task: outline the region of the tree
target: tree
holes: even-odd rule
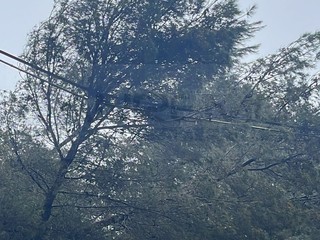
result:
[[[168,120],[168,104],[158,95],[165,91],[173,96],[185,88],[197,90],[212,76],[226,71],[242,54],[252,51],[252,48],[241,48],[240,44],[257,29],[257,24],[250,24],[238,9],[235,1],[163,1],[151,4],[147,1],[133,0],[108,1],[104,0],[86,1],[80,0],[56,1],[52,16],[32,32],[23,59],[29,63],[25,69],[28,73],[20,85],[17,97],[19,105],[12,109],[21,113],[13,119],[4,118],[4,122],[13,144],[16,157],[22,161],[20,137],[30,123],[21,120],[31,119],[30,137],[38,144],[49,150],[51,156],[47,163],[51,170],[49,179],[45,178],[45,184],[34,181],[44,192],[41,217],[35,239],[44,239],[49,233],[48,225],[55,208],[67,206],[64,196],[74,186],[71,180],[79,182],[79,193],[88,186],[96,185],[86,177],[94,175],[94,170],[106,165],[113,166],[122,160],[117,147],[123,144],[133,144],[143,138],[161,121]],[[124,161],[121,165],[127,165],[129,161]]]
[[[276,53],[248,64],[241,63],[241,57],[256,48],[245,47],[245,40],[259,28],[259,23],[249,23],[246,12],[242,14],[233,0],[203,1],[168,0],[155,3],[139,0],[58,0],[50,18],[32,32],[24,56],[26,75],[15,92],[3,97],[1,104],[1,169],[2,191],[6,193],[0,199],[10,210],[1,209],[0,214],[16,225],[3,223],[0,234],[2,238],[57,239],[253,239],[287,239],[294,238],[315,239],[319,232],[317,211],[319,207],[318,106],[315,99],[319,99],[318,75],[311,75],[311,70],[318,61],[320,36],[318,32],[304,35],[292,44]]]
[[[319,219],[318,214],[312,214],[319,209],[319,192],[317,187],[319,183],[319,157],[313,153],[318,149],[318,128],[315,123],[319,118],[317,102],[313,99],[318,99],[318,74],[312,75],[310,68],[314,67],[319,53],[319,32],[304,35],[294,43],[276,53],[249,65],[247,72],[237,66],[225,75],[219,76],[204,88],[202,97],[194,103],[197,107],[211,103],[212,108],[183,117],[190,122],[182,122],[177,130],[170,127],[170,131],[154,133],[159,145],[152,143],[148,153],[145,167],[151,172],[156,171],[164,182],[156,182],[150,181],[154,211],[159,210],[172,221],[164,226],[154,225],[154,238],[163,239],[156,233],[159,228],[163,234],[167,226],[177,224],[176,230],[184,224],[183,219],[188,219],[189,226],[185,226],[177,235],[186,239],[296,239],[315,239],[319,233],[317,224],[310,224],[310,219]],[[148,188],[145,193],[147,202],[150,198]],[[171,182],[175,187],[166,187]],[[170,228],[169,233],[175,232]]]

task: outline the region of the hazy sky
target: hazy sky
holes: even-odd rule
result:
[[[240,0],[239,2],[242,9],[246,9],[255,4],[259,7],[253,19],[258,20],[262,20],[266,27],[257,34],[254,43],[261,43],[260,55],[259,56],[274,52],[279,48],[285,46],[296,39],[304,33],[312,31],[320,30],[320,0]],[[16,55],[21,54],[24,48],[28,34],[32,29],[36,25],[49,16],[53,4],[53,0],[0,0],[0,28],[1,32],[0,39],[0,49],[4,50]],[[19,74],[15,71],[0,63],[0,90],[7,89],[12,90],[19,78]],[[1,56],[0,59],[8,60]]]

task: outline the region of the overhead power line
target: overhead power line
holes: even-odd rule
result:
[[[85,92],[89,91],[88,90],[88,88],[77,83],[68,79],[53,73],[27,61],[20,58],[14,55],[2,50],[0,50],[0,54],[1,54],[14,60],[30,67],[47,75],[56,79],[60,80],[73,86]],[[9,66],[11,67],[14,65],[9,64],[8,65],[6,61],[1,60],[2,63],[4,63]],[[30,74],[28,73],[24,71],[25,73]],[[17,70],[21,71],[20,69]]]
[[[57,84],[51,82],[34,74],[22,69],[18,67],[13,65],[14,64],[9,63],[6,61],[0,59],[0,62],[12,68],[29,75],[36,78],[53,86],[64,91],[76,96],[83,98],[85,98],[85,96],[83,95],[81,95],[65,88],[60,86]]]
[[[297,130],[298,126],[291,126],[284,124],[273,124],[262,122],[258,122],[252,123],[240,120],[239,118],[238,121],[229,121],[222,119],[217,119],[196,117],[197,114],[202,113],[204,109],[201,110],[191,109],[186,111],[193,112],[188,115],[184,116],[180,116],[176,119],[171,119],[167,121],[191,120],[196,121],[206,121],[212,123],[224,125],[235,126],[246,126],[251,129],[282,133],[289,133]],[[12,59],[30,67],[47,75],[53,78],[60,80],[77,88],[85,93],[88,93],[88,88],[70,80],[44,69],[34,64],[28,62],[20,58],[2,50],[0,50],[0,54],[1,54]],[[57,84],[40,77],[35,74],[31,73],[8,62],[0,59],[0,63],[2,63],[14,69],[29,75],[49,84],[55,87],[71,94],[78,97],[85,98],[87,96],[76,93]],[[314,136],[319,137],[316,133],[311,135]],[[119,106],[113,105],[120,108],[125,106]]]

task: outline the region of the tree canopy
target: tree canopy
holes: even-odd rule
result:
[[[258,50],[257,46],[248,46],[247,41],[260,29],[261,23],[249,20],[256,7],[245,12],[238,8],[236,0],[168,0],[156,2],[141,0],[57,0],[51,15],[31,32],[22,60],[24,76],[14,92],[2,95],[0,115],[1,127],[0,163],[1,181],[0,235],[2,239],[240,239],[316,239],[319,234],[319,131],[319,74],[315,73],[320,54],[320,32],[308,33],[275,53],[248,63],[243,62],[244,56]]]

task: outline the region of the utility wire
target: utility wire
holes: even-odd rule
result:
[[[53,73],[38,66],[34,64],[28,62],[20,58],[2,50],[0,50],[0,54],[5,55],[5,56],[15,60],[34,69],[46,74],[51,77],[55,78],[71,85],[78,88],[83,91],[86,92],[88,91],[88,88],[77,83],[67,79],[63,77]]]
[[[64,91],[69,93],[78,97],[85,98],[87,98],[83,95],[81,95],[65,88],[58,85],[49,81],[34,74],[20,68],[11,64],[6,61],[0,59],[0,62],[6,65],[19,71],[29,75],[36,78],[53,86]]]
[[[203,118],[191,117],[186,118],[195,121],[203,121],[211,123],[222,124],[222,125],[241,126],[246,126],[252,129],[259,130],[282,133],[290,133],[290,131],[298,127],[294,127],[286,125],[279,125],[277,128],[271,124],[269,124],[262,122],[252,122],[237,120],[239,121],[229,121],[218,119],[207,118]]]
[[[249,128],[259,130],[263,130],[273,132],[283,133],[287,133],[292,132],[289,130],[295,130],[299,127],[286,125],[280,123],[276,123],[270,124],[263,122],[255,122],[253,123],[240,121],[229,121],[218,119],[196,117],[196,115],[204,111],[191,109],[188,111],[193,113],[186,116],[181,116],[176,119],[167,120],[170,121],[177,121],[184,120],[201,121],[205,121],[218,124],[234,126],[245,125]],[[20,58],[6,52],[0,49],[0,54],[4,55],[19,62],[28,66],[43,73],[47,74],[47,75],[60,80],[73,86],[81,90],[86,93],[88,90],[88,88],[81,85],[44,69],[34,64],[28,62]],[[27,74],[51,85],[55,87],[71,94],[78,97],[85,98],[87,97],[85,95],[81,95],[58,85],[42,78],[34,74],[13,65],[5,61],[0,59],[0,62],[10,67]],[[274,127],[275,124],[278,127]],[[165,119],[164,122],[167,122]]]

